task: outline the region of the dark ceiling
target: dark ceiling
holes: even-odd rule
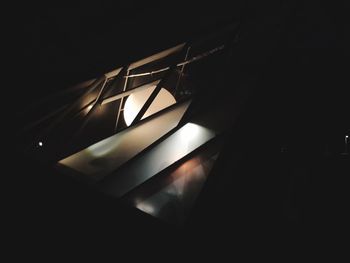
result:
[[[208,196],[209,204],[204,202],[199,205],[209,209],[204,215],[213,214],[207,221],[200,211],[197,215],[214,234],[218,226],[221,231],[232,230],[232,237],[236,228],[231,220],[232,190],[240,192],[240,206],[234,206],[239,216],[246,213],[249,222],[239,221],[246,228],[264,222],[269,222],[268,228],[274,226],[274,221],[262,221],[254,220],[263,213],[277,214],[276,206],[272,205],[266,211],[258,205],[279,201],[271,195],[281,186],[273,178],[302,170],[309,175],[313,153],[321,153],[327,144],[334,153],[342,151],[344,134],[350,128],[345,68],[343,64],[345,49],[343,33],[338,25],[342,16],[336,3],[322,4],[318,1],[231,1],[202,1],[196,4],[185,1],[130,1],[121,2],[113,1],[81,1],[77,4],[36,6],[19,10],[21,19],[19,48],[21,56],[20,65],[26,68],[20,80],[20,95],[17,102],[25,108],[29,103],[80,82],[97,76],[113,68],[210,31],[230,22],[240,21],[241,35],[232,69],[226,69],[227,73],[238,72],[241,77],[227,82],[227,93],[232,85],[251,87],[254,92],[247,102],[236,131],[232,133],[232,138],[240,136],[239,148],[248,155],[241,163],[238,173],[238,181],[223,180]],[[92,229],[93,221],[80,222],[85,215],[97,219],[96,212],[110,218],[114,204],[97,202],[96,196],[83,194],[85,190],[78,190],[77,186],[65,188],[68,194],[63,201],[46,188],[48,183],[58,194],[64,183],[52,186],[58,182],[47,182],[45,168],[41,169],[23,159],[23,166],[40,174],[30,182],[26,181],[36,192],[28,202],[37,204],[32,211],[29,207],[25,213],[34,213],[39,218],[47,208],[50,212],[46,216],[52,224],[57,225],[61,219],[72,230],[70,215],[75,214],[74,224],[84,233],[85,229]],[[293,195],[301,194],[299,211],[308,209],[305,192],[311,192],[316,197],[319,210],[309,210],[309,222],[319,219],[324,208],[331,209],[326,220],[331,219],[330,213],[335,213],[330,204],[323,206],[328,199],[323,196],[325,187],[332,185],[331,194],[337,194],[336,186],[342,185],[337,179],[329,180],[341,174],[340,168],[324,168],[322,161],[317,161],[313,176],[323,174],[322,181],[305,188],[311,177],[298,177],[288,185],[301,186],[287,190]],[[217,174],[231,174],[231,155],[234,142],[228,142]],[[287,145],[297,156],[287,164],[275,157],[274,151],[278,153],[282,145]],[[123,215],[119,223],[137,225],[142,221]],[[41,199],[43,195],[50,196],[49,209]],[[99,224],[114,225],[110,219],[106,221],[100,220]],[[35,217],[34,224],[40,228],[42,224]],[[68,204],[69,208],[65,209],[61,207]],[[139,226],[134,231],[138,231],[143,227]],[[266,191],[272,194],[266,197]],[[83,207],[75,211],[77,206]]]
[[[317,2],[289,1],[285,2],[275,1],[264,2],[260,1],[220,1],[195,3],[187,1],[177,1],[166,3],[162,1],[81,1],[67,5],[60,4],[35,7],[31,6],[30,11],[23,9],[22,39],[20,52],[27,68],[25,82],[27,87],[21,91],[23,95],[20,99],[24,106],[30,100],[36,100],[85,80],[93,78],[111,69],[173,45],[213,31],[225,24],[240,21],[241,37],[236,58],[240,71],[254,75],[251,79],[256,78],[256,101],[252,100],[251,107],[252,111],[262,107],[271,115],[276,115],[272,122],[280,121],[282,130],[303,133],[322,133],[321,137],[329,137],[342,134],[350,127],[345,122],[346,114],[344,90],[344,70],[342,66],[344,47],[341,39],[342,33],[338,25],[340,17],[337,6]]]

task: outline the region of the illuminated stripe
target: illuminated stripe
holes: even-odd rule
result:
[[[157,116],[152,117],[147,121],[139,123],[112,136],[88,147],[85,149],[58,162],[59,164],[69,168],[79,173],[84,177],[89,177],[93,180],[97,180],[110,173],[135,156],[177,126],[190,104],[190,101],[186,101],[173,107]]]
[[[190,153],[210,140],[215,137],[215,133],[212,131],[202,126],[192,123],[188,123],[163,141],[156,145],[148,151],[144,153],[113,174],[107,177],[98,184],[98,189],[109,195],[116,197],[120,197],[127,193],[136,187],[176,162],[183,158]]]

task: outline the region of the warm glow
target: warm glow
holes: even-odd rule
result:
[[[127,129],[121,131],[114,135],[96,143],[78,152],[59,161],[60,164],[63,165],[88,176],[101,177],[114,171],[120,166],[125,163],[166,134],[178,125],[180,121],[190,104],[189,100],[176,106],[172,109],[143,123],[140,123]],[[98,106],[97,109],[104,108]]]
[[[87,109],[89,111],[92,109],[93,105],[92,104],[88,106]]]
[[[123,113],[125,122],[129,127],[143,106],[154,90],[156,86],[151,86],[150,88],[136,92],[130,95],[127,99],[125,103],[124,111]],[[142,118],[142,119],[147,117],[163,109],[168,107],[176,102],[175,98],[173,97],[171,93],[166,90],[167,89],[162,88]]]
[[[155,209],[153,205],[151,204],[149,204],[145,202],[141,202],[137,204],[136,203],[136,207],[140,210],[148,214],[154,215],[153,214],[155,213]]]
[[[88,114],[91,110],[93,107],[93,103],[89,104],[91,105],[86,106],[84,110],[85,114]]]
[[[167,90],[163,88],[162,88],[150,106],[147,110],[142,118],[143,119],[148,117],[159,111],[168,107],[176,103],[176,101],[172,94]]]

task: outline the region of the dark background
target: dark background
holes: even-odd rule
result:
[[[192,3],[185,1],[95,1],[82,1],[78,3],[23,7],[20,11],[19,51],[20,57],[19,64],[25,69],[18,78],[17,111],[21,112],[40,99],[85,80],[93,78],[112,69],[184,41],[195,38],[231,22],[240,21],[240,39],[236,50],[232,69],[222,69],[233,77],[227,79],[227,93],[234,84],[249,89],[251,94],[238,121],[228,137],[227,143],[209,181],[187,226],[180,230],[163,224],[74,183],[54,176],[50,169],[16,153],[13,154],[16,165],[12,177],[15,181],[10,200],[15,200],[15,242],[30,242],[35,235],[41,241],[62,239],[67,243],[79,244],[83,241],[97,243],[108,238],[121,243],[131,240],[131,244],[144,245],[155,239],[166,245],[171,240],[182,240],[186,244],[200,240],[209,245],[228,239],[241,247],[264,246],[269,238],[281,247],[323,240],[328,241],[344,231],[346,216],[348,161],[339,155],[343,150],[344,135],[349,129],[346,69],[343,65],[345,58],[344,29],[341,25],[343,7],[334,3],[323,4],[316,1],[269,1],[237,1],[228,3],[220,1]],[[21,127],[21,119],[16,117],[15,128]],[[281,147],[285,147],[287,152],[281,153]]]

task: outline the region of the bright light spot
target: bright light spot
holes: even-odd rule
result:
[[[142,211],[148,214],[152,214],[151,215],[155,213],[155,207],[150,204],[145,203],[147,202],[141,202],[137,204],[136,207],[137,208]]]
[[[348,135],[346,135],[345,137],[347,140],[348,136]]]
[[[94,104],[92,104],[88,106],[87,109],[88,112],[92,109],[93,105]]]
[[[88,114],[90,112],[94,105],[92,104],[94,103],[91,104],[87,106],[86,106],[84,110],[85,114]]]
[[[191,141],[192,139],[198,135],[200,128],[201,127],[197,125],[192,123],[188,123],[185,125],[180,129],[181,135],[182,140],[187,141]]]
[[[125,103],[124,111],[123,113],[125,122],[129,127],[143,106],[154,90],[156,86],[155,85],[148,88],[134,93],[130,95],[127,99]],[[168,107],[176,102],[175,98],[173,97],[171,93],[166,90],[167,89],[162,88],[142,118],[145,118],[159,111]]]
[[[43,146],[43,143],[41,141],[37,144],[41,147]]]

